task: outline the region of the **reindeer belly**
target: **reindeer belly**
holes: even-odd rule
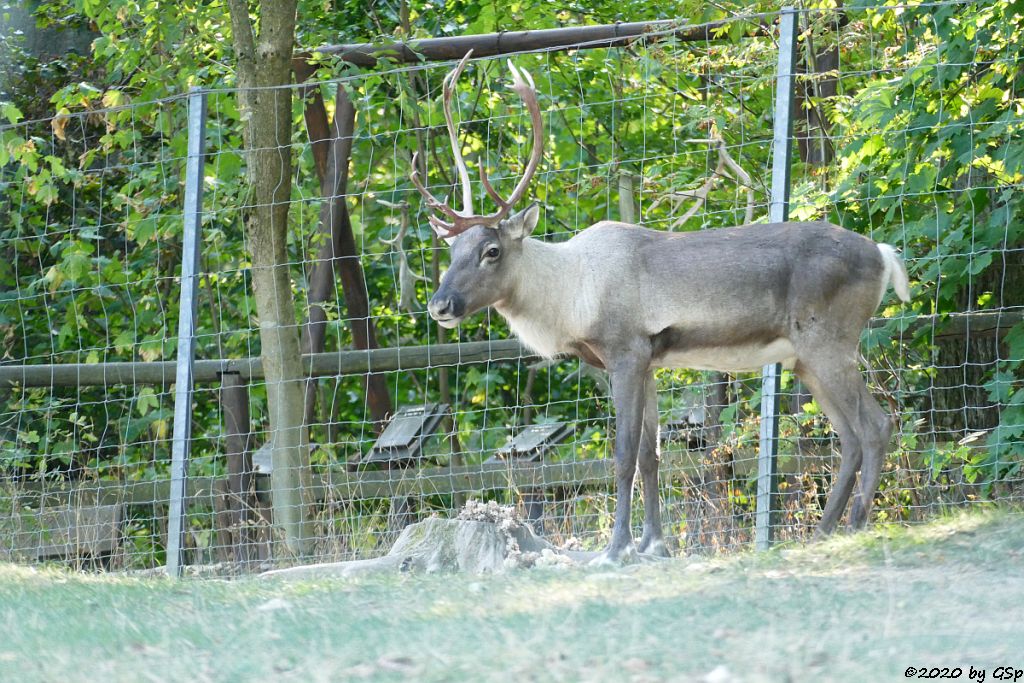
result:
[[[764,365],[774,363],[782,363],[786,369],[792,369],[796,361],[795,350],[791,342],[785,338],[779,338],[767,343],[749,343],[725,346],[678,348],[670,348],[654,358],[652,365],[658,367],[683,368],[729,372],[742,372],[758,370]]]

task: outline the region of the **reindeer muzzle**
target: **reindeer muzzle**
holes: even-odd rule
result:
[[[430,299],[428,306],[428,311],[431,317],[444,327],[456,327],[465,314],[465,303],[461,296],[455,295],[449,295],[440,291]]]

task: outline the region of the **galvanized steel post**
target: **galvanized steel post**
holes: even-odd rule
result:
[[[792,115],[795,86],[797,12],[791,7],[782,7],[780,15],[780,30],[774,120],[772,181],[769,212],[769,218],[772,223],[787,221],[789,215]],[[755,545],[757,550],[767,550],[772,543],[775,518],[774,510],[778,492],[777,469],[777,448],[779,425],[778,405],[781,369],[780,364],[770,364],[763,368],[760,432],[760,447],[758,463]]]
[[[205,146],[206,95],[200,88],[192,88],[188,98],[188,134],[183,215],[184,232],[179,304],[178,345],[177,351],[168,530],[168,541],[166,551],[166,571],[169,576],[180,577],[182,569],[186,508],[186,481],[191,441],[191,430],[196,306],[203,182],[203,170]]]

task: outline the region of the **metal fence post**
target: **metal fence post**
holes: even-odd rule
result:
[[[774,117],[772,184],[768,219],[773,223],[787,221],[789,213],[792,119],[795,86],[796,42],[797,12],[789,5],[780,11],[780,30]],[[781,369],[779,363],[764,366],[762,373],[762,392],[755,531],[755,546],[757,550],[767,550],[772,543],[778,487],[777,474],[777,446],[779,426],[778,404]]]
[[[206,94],[198,88],[192,88],[188,98],[188,134],[183,215],[184,231],[179,308],[178,343],[176,367],[174,412],[166,569],[169,576],[180,577],[182,569],[186,505],[186,481],[191,439],[191,430],[196,304],[202,202],[206,107]]]

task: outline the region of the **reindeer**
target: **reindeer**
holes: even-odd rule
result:
[[[850,528],[861,528],[868,519],[892,429],[892,421],[871,396],[858,368],[859,336],[890,285],[902,301],[910,301],[908,278],[902,259],[892,247],[823,221],[758,224],[685,233],[668,233],[613,221],[600,221],[562,243],[547,243],[530,237],[540,218],[536,201],[517,213],[509,213],[523,197],[544,153],[542,118],[532,77],[509,62],[513,89],[523,101],[532,122],[532,151],[524,172],[507,201],[494,190],[482,163],[479,169],[482,186],[498,208],[491,214],[473,212],[471,186],[450,110],[454,85],[468,61],[469,53],[444,79],[443,104],[449,137],[462,188],[463,209],[456,210],[430,193],[420,180],[415,155],[411,180],[436,214],[428,218],[434,229],[450,245],[451,263],[428,305],[429,314],[441,325],[450,329],[475,312],[490,306],[503,316],[524,345],[543,357],[574,356],[609,373],[615,414],[615,464],[617,496],[612,537],[599,562],[623,562],[636,552],[667,556],[660,516],[658,488],[658,413],[654,369],[665,367],[746,373],[775,362],[796,372],[828,416],[841,439],[842,463],[815,534],[824,536],[835,530],[861,474],[849,517]],[[631,499],[637,468],[642,481],[645,513],[641,540],[634,546],[630,522]]]

